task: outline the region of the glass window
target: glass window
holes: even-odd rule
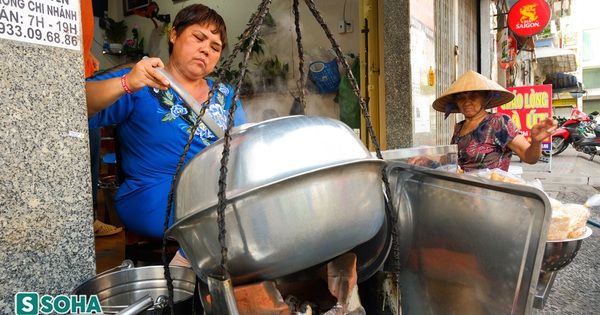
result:
[[[582,61],[585,62],[597,61],[600,62],[600,51],[598,47],[600,44],[600,27],[595,29],[590,29],[582,31]],[[596,45],[593,44],[596,43]]]

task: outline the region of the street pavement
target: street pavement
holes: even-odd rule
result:
[[[532,314],[539,315],[600,314],[600,228],[588,223],[593,232],[592,236],[584,240],[577,255],[570,264],[558,272],[543,309],[534,309]],[[511,164],[511,171],[522,172],[521,177],[526,180],[539,179],[545,192],[551,197],[565,203],[574,203],[583,204],[592,196],[600,193],[600,156],[595,157],[593,161],[589,161],[589,155],[579,152],[570,147],[566,151],[544,162],[543,160],[534,165],[524,163],[517,157],[513,157]],[[591,214],[590,219],[596,223],[600,222],[600,206],[589,207]]]

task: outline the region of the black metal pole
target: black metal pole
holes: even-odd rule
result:
[[[365,44],[364,54],[365,62],[365,74],[364,72],[365,91],[363,100],[368,111],[370,98],[369,95],[369,56],[368,33],[369,35],[368,19],[364,18],[364,28],[360,32],[364,34]],[[369,146],[369,137],[365,137],[366,141],[367,149]]]

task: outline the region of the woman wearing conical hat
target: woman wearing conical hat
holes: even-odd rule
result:
[[[488,79],[479,73],[469,70],[451,85],[432,105],[435,110],[446,113],[446,117],[451,113],[462,113],[465,119],[456,124],[452,138],[451,144],[458,144],[458,164],[465,172],[486,168],[490,169],[499,168],[507,172],[513,153],[517,154],[524,163],[535,164],[539,159],[542,151],[541,142],[554,133],[557,127],[557,122],[551,118],[544,119],[531,128],[531,144],[526,140],[509,116],[499,113],[490,113],[485,110],[508,103],[514,98],[513,94],[495,82]]]

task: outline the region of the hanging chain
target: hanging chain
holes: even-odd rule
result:
[[[257,14],[254,17],[249,28],[244,33],[239,43],[244,43],[249,39],[249,48],[245,53],[239,73],[237,74],[234,95],[229,112],[228,121],[228,126],[225,133],[219,180],[219,185],[217,211],[218,216],[217,221],[219,229],[219,235],[218,237],[221,249],[221,266],[224,279],[229,279],[227,255],[228,250],[226,244],[225,213],[226,205],[226,180],[228,171],[227,166],[229,158],[230,146],[231,138],[230,133],[234,123],[234,115],[237,108],[238,95],[247,67],[249,57],[259,30],[262,25],[265,15],[268,13],[271,0],[264,0],[259,6]],[[233,53],[237,54],[237,50]]]
[[[300,76],[299,83],[300,94],[301,114],[304,115],[306,107],[305,94],[305,83],[304,60],[304,55],[302,43],[302,39],[299,20],[300,18],[300,14],[298,8],[299,0],[293,0],[293,8],[295,28],[297,37],[296,38],[299,60],[299,64],[298,64]]]
[[[171,182],[171,187],[169,192],[164,224],[165,233],[169,228],[170,214],[173,203],[175,184],[181,170],[197,129],[209,103],[218,87],[219,83],[223,81],[226,70],[230,68],[234,60],[245,42],[250,38],[250,45],[244,56],[243,64],[236,79],[238,81],[235,87],[233,100],[229,110],[228,121],[228,125],[225,134],[225,141],[221,163],[219,182],[219,200],[218,207],[219,240],[221,247],[222,260],[221,264],[224,276],[228,277],[227,264],[227,248],[224,241],[226,232],[224,222],[224,218],[226,178],[227,170],[226,165],[228,161],[230,142],[230,131],[234,122],[234,114],[237,109],[238,92],[240,88],[251,50],[265,15],[268,11],[271,0],[264,0],[258,7],[259,14],[255,15],[250,25],[244,32],[240,41],[237,43],[232,52],[223,64],[218,72],[218,77],[209,92],[206,101],[202,103],[201,108],[195,123],[191,130],[186,144],[182,153]],[[170,274],[169,263],[166,256],[168,243],[166,235],[163,238],[161,259],[164,267],[164,273],[167,284],[168,292],[168,304],[171,311],[171,315],[174,315],[174,304],[173,299],[174,293],[173,280]]]
[[[351,83],[353,92],[357,96],[366,125],[368,133],[376,151],[376,155],[379,159],[383,160],[379,146],[371,121],[367,106],[364,99],[362,97],[356,80],[345,57],[327,25],[312,0],[305,0],[305,1],[316,20],[320,24],[331,43],[334,50],[338,58],[341,62]],[[386,211],[392,227],[391,231],[392,237],[392,249],[394,260],[394,282],[399,287],[400,258],[399,241],[399,233],[397,221],[397,217],[391,202],[391,191],[387,174],[387,167],[384,163],[382,170],[382,178],[385,188]]]

